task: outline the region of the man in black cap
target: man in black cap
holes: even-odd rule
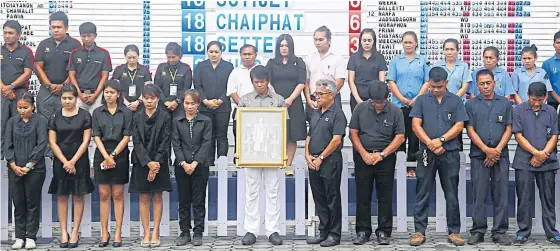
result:
[[[464,122],[469,120],[461,98],[447,90],[448,74],[446,70],[440,67],[435,67],[430,70],[429,75],[430,92],[419,97],[410,114],[413,119],[413,131],[421,142],[420,153],[417,157],[418,163],[416,171],[417,183],[416,187],[415,224],[415,234],[410,241],[410,245],[419,246],[425,242],[425,233],[428,221],[428,210],[430,197],[435,181],[436,172],[439,172],[440,182],[445,195],[448,236],[448,241],[457,246],[464,246],[464,240],[459,236],[461,226],[458,199],[458,190],[460,163],[460,143],[458,139],[464,127]]]
[[[371,196],[373,188],[373,183],[375,180],[378,203],[378,227],[375,233],[379,244],[388,246],[393,226],[393,218],[392,201],[393,195],[394,173],[396,162],[396,156],[395,152],[404,141],[405,128],[403,114],[400,108],[387,100],[389,92],[388,86],[384,82],[375,81],[369,85],[368,91],[370,100],[357,105],[353,112],[350,124],[350,138],[355,149],[354,160],[355,164],[356,200],[356,237],[354,244],[361,245],[368,241],[372,233],[371,220]]]

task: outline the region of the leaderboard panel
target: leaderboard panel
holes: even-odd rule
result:
[[[504,67],[510,72],[521,66],[521,49],[534,43],[539,49],[539,64],[554,54],[552,46],[552,38],[554,33],[560,30],[560,1],[411,1],[396,1],[361,1],[363,25],[375,29],[379,39],[378,48],[385,56],[388,62],[395,56],[402,53],[402,46],[398,42],[403,33],[408,30],[413,30],[419,35],[419,41],[420,53],[427,56],[429,60],[433,62],[443,59],[442,42],[448,38],[456,38],[460,44],[459,57],[474,69],[482,66],[482,52],[486,46],[496,46],[500,51],[500,65]]]

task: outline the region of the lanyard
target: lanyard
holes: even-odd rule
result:
[[[172,79],[172,84],[176,84],[175,83],[176,76],[178,69],[177,67],[174,72],[175,73],[171,73],[171,71],[169,68],[169,72]]]
[[[132,75],[130,70],[128,70],[128,72],[129,78],[131,82],[130,85],[134,85],[134,81],[137,73],[137,69],[139,68],[136,68],[133,72],[135,73],[133,74]]]

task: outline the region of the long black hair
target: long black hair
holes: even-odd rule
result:
[[[288,45],[289,50],[288,55],[288,62],[295,62],[296,57],[295,55],[294,42],[292,36],[288,34],[282,34],[278,37],[275,50],[275,56],[273,60],[277,62],[282,63],[282,57],[280,53],[280,45],[282,41],[286,40]]]
[[[378,51],[377,50],[377,38],[376,34],[374,30],[370,28],[366,28],[362,30],[360,34],[359,39],[358,46],[359,44],[358,51],[359,53],[363,53],[364,51],[361,43],[363,35],[366,33],[367,33],[371,34],[373,39],[373,43],[371,51],[374,52]]]
[[[124,100],[122,92],[122,86],[119,80],[114,79],[110,79],[105,83],[103,87],[102,98],[101,102],[103,105],[107,105],[107,103],[104,97],[104,93],[105,89],[109,87],[115,90],[116,90],[119,95],[116,102],[118,106],[119,105],[123,104]]]

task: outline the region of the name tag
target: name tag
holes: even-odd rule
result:
[[[129,96],[136,96],[136,86],[134,85],[132,85],[128,87],[128,90]]]
[[[170,85],[170,95],[172,96],[176,96],[177,94],[177,86],[175,85]]]

